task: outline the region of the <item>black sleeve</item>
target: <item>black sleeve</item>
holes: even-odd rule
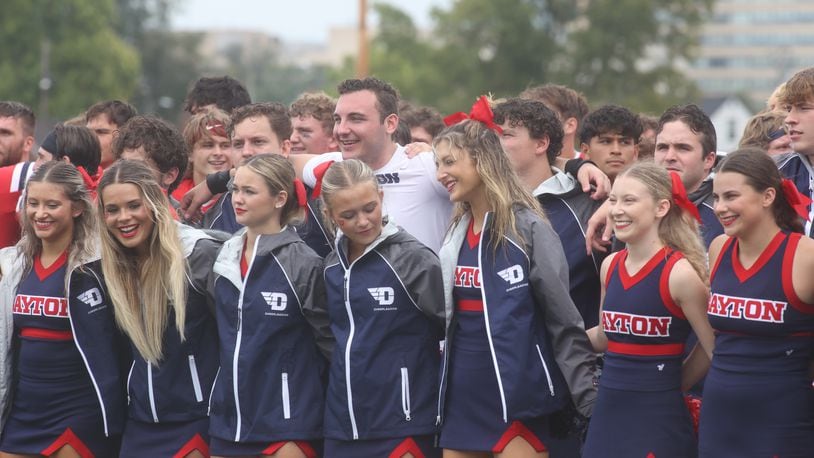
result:
[[[230,178],[230,174],[229,170],[225,170],[207,175],[206,179],[206,183],[209,190],[213,195],[224,193],[228,190],[228,185]]]
[[[567,161],[565,167],[565,172],[576,178],[578,171],[583,165],[587,164],[591,164],[596,165],[592,161],[576,158]]]

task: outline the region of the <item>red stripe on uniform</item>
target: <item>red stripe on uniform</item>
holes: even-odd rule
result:
[[[513,421],[507,430],[506,430],[492,450],[495,453],[502,453],[507,445],[516,437],[521,437],[538,452],[546,452],[547,449],[544,443],[530,430],[520,421]]]
[[[50,456],[56,453],[66,445],[70,446],[82,458],[94,458],[95,456],[89,448],[73,432],[70,428],[67,428],[50,446],[40,452],[44,456]]]
[[[72,332],[67,330],[64,331],[47,329],[26,327],[21,329],[20,334],[21,337],[25,337],[59,341],[68,340],[72,340],[73,338]]]
[[[405,455],[409,453],[415,458],[425,458],[425,455],[412,437],[408,437],[397,446],[390,454],[387,458],[401,458]]]
[[[607,351],[619,354],[643,356],[670,356],[683,354],[685,345],[683,343],[669,344],[634,344],[609,341]]]
[[[461,311],[478,312],[483,312],[483,300],[460,299],[456,302],[457,310]]]
[[[173,455],[173,458],[184,458],[192,452],[197,451],[201,453],[205,457],[210,457],[209,447],[207,442],[198,434],[195,434],[178,452]]]
[[[308,441],[279,441],[271,444],[265,449],[260,453],[263,455],[273,455],[289,442],[293,442],[300,450],[304,454],[306,458],[317,458],[318,456],[316,452]]]

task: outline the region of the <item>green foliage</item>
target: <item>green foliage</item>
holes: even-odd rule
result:
[[[114,97],[129,98],[136,86],[139,67],[138,53],[114,33],[113,25],[115,17],[113,0],[4,0],[3,14],[0,20],[0,41],[6,45],[0,48],[0,99],[18,100],[40,110],[47,106],[48,113],[38,113],[41,119],[72,117],[97,100]],[[39,85],[42,76],[50,77],[51,84],[47,91],[41,91]]]

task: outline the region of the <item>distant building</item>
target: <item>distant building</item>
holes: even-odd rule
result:
[[[731,96],[711,97],[705,98],[702,103],[702,109],[710,118],[715,128],[717,137],[717,147],[719,152],[730,152],[736,149],[745,127],[748,121],[755,113],[744,101],[741,97],[730,95]]]
[[[757,103],[764,103],[776,86],[787,80],[797,70],[814,65],[814,0],[715,0],[713,15],[703,27],[698,57],[686,72],[705,94],[744,94]]]

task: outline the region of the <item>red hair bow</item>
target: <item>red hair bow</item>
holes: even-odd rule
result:
[[[473,105],[469,114],[462,112],[455,113],[444,118],[445,125],[450,126],[458,123],[464,120],[469,119],[478,121],[499,134],[502,133],[502,128],[494,123],[494,114],[486,96],[482,94]]]
[[[307,195],[305,187],[303,183],[300,179],[296,178],[294,180],[294,186],[299,207],[304,208],[307,204]]]
[[[672,197],[675,204],[680,208],[686,211],[700,223],[701,219],[698,209],[688,198],[685,188],[678,173],[670,171],[670,173],[672,184]]]
[[[812,201],[808,196],[801,194],[792,181],[788,179],[781,179],[781,189],[784,196],[787,201],[798,215],[805,220],[810,220],[810,215],[808,211],[808,208]]]
[[[87,170],[82,166],[78,166],[77,169],[82,177],[87,189],[92,192],[95,192],[97,188],[99,180],[101,179],[101,174],[97,174],[95,177],[91,177]]]
[[[318,198],[321,194],[322,180],[329,167],[335,162],[333,161],[327,161],[315,167],[313,171],[316,179],[316,182],[312,192],[312,198]]]

